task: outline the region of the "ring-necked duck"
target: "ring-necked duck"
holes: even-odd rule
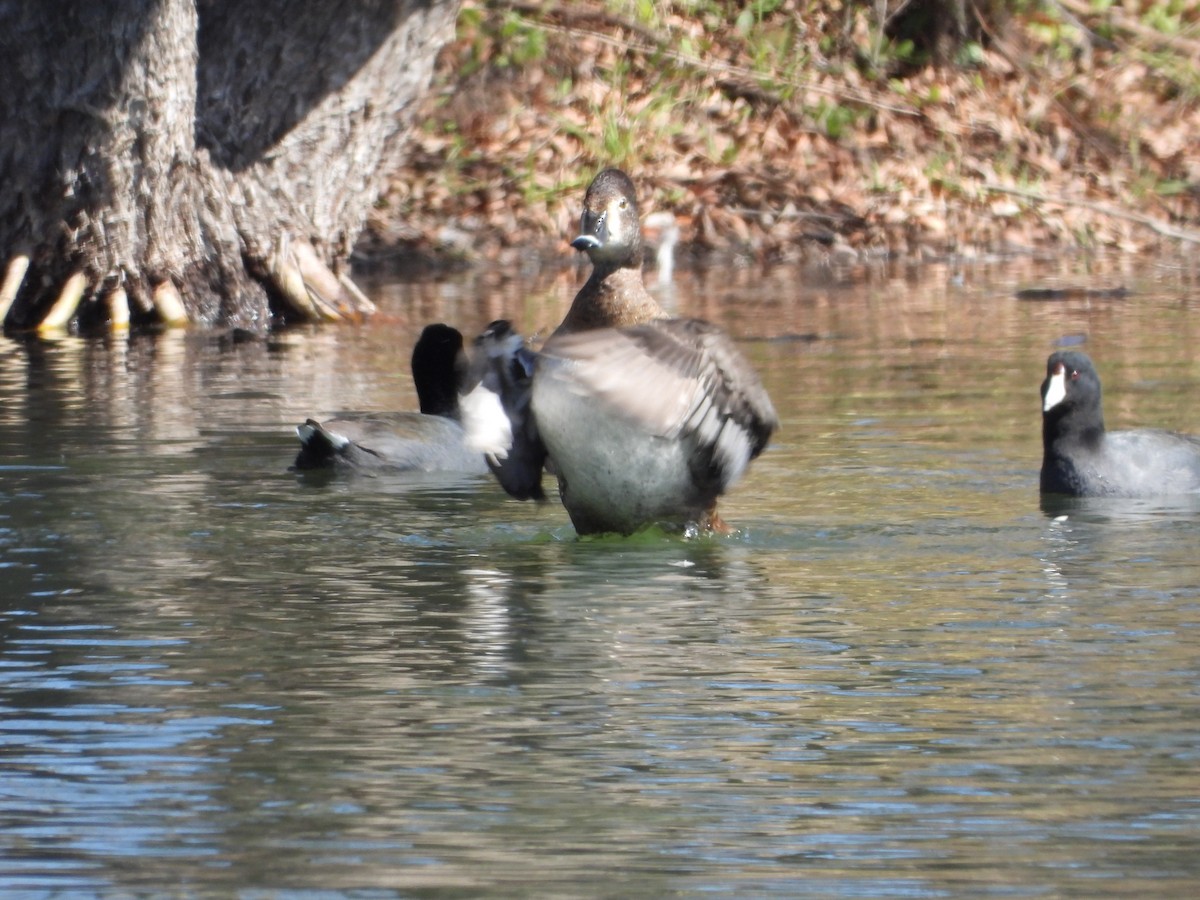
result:
[[[542,461],[558,478],[560,496],[579,534],[613,532],[628,534],[652,524],[675,528],[724,529],[715,509],[717,498],[735,482],[766,445],[778,422],[773,406],[754,369],[722,330],[698,319],[669,319],[643,285],[641,235],[633,182],[621,171],[609,168],[596,176],[586,193],[580,232],[571,245],[588,253],[594,269],[559,326],[538,354],[527,350],[506,322],[495,322],[478,340],[476,380],[483,394],[499,397],[510,426],[507,436],[495,440],[497,424],[485,415],[490,406],[476,393],[464,404],[465,426],[507,491],[518,499],[539,495]]]

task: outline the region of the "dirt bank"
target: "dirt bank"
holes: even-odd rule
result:
[[[1169,22],[1146,24],[1146,11],[1163,4],[1131,2],[1096,13],[1082,0],[1062,0],[1008,16],[977,20],[950,52],[927,53],[880,30],[874,4],[787,2],[750,4],[751,17],[723,4],[654,5],[608,4],[491,4],[466,2],[455,40],[445,51],[409,166],[398,174],[376,210],[361,249],[365,258],[472,262],[527,254],[568,255],[564,239],[574,227],[583,185],[606,164],[624,167],[640,186],[644,213],[670,211],[680,227],[683,254],[737,256],[764,262],[888,256],[924,259],[1076,251],[1174,252],[1200,243],[1200,4],[1189,4]]]

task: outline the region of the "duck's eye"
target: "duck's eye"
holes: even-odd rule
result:
[[[618,208],[622,210],[626,209],[628,205],[628,201],[624,198],[620,198],[618,202]]]

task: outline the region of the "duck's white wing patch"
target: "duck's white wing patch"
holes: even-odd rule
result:
[[[471,449],[497,460],[506,459],[513,442],[512,425],[498,393],[489,389],[482,381],[459,399],[460,413],[465,433],[465,442]]]
[[[536,356],[524,346],[524,339],[513,330],[507,320],[494,321],[477,339],[465,392],[460,396],[459,405],[468,446],[483,453],[489,467],[508,493],[520,499],[544,499],[540,476],[547,455],[530,408],[533,370],[536,364]]]
[[[475,341],[475,348],[465,385],[466,389],[459,397],[460,412],[468,446],[486,455],[493,461],[505,460],[513,447],[516,433],[521,429],[528,412],[530,381],[534,364],[533,354],[525,348],[522,336],[513,330],[507,321],[501,320],[492,323]]]

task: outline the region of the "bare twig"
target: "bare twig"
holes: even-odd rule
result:
[[[551,2],[511,2],[511,0],[487,0],[485,5],[493,10],[510,11],[532,17],[553,17],[562,21],[568,29],[581,22],[598,22],[604,26],[616,27],[638,34],[646,40],[656,43],[660,40],[655,33],[635,22],[600,9],[594,9],[581,6],[573,7]]]
[[[1129,17],[1116,7],[1110,7],[1102,14],[1118,29],[1140,39],[1190,56],[1193,60],[1200,59],[1200,41],[1177,35],[1166,34]],[[1092,17],[1098,14],[1091,4],[1082,0],[1055,0],[1056,4],[1068,11],[1082,17]]]
[[[566,12],[562,6],[552,4],[523,3],[519,4],[497,3],[488,5],[492,9],[515,8],[525,14],[561,19],[566,24],[556,24],[543,20],[542,25],[547,30],[568,36],[574,40],[583,35],[625,52],[649,56],[660,56],[676,63],[717,77],[734,78],[756,84],[764,79],[764,75],[749,68],[711,59],[704,59],[677,50],[661,37],[641,27],[615,17],[602,16],[599,21],[639,34],[644,40],[629,40],[587,28],[573,26],[572,22],[596,20],[596,16],[582,16]],[[922,115],[916,108],[891,102],[869,92],[817,85],[800,79],[774,77],[774,81],[784,85],[908,117],[918,118]]]
[[[1200,243],[1200,232],[1179,228],[1163,220],[1104,203],[1090,200],[1047,195],[1031,190],[985,182],[981,187],[988,192],[1005,194],[1022,197],[1040,204],[1051,204],[1089,209],[1104,215],[1137,223],[1161,235],[1186,242]]]

